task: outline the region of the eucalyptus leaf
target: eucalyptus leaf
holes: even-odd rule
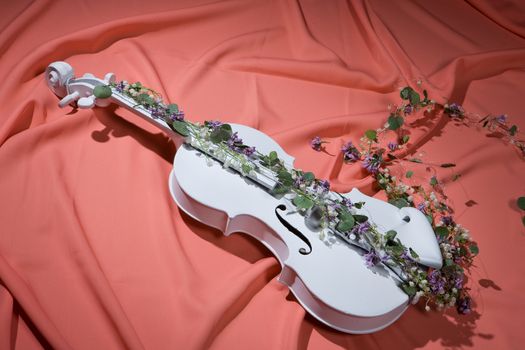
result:
[[[406,178],[411,178],[413,176],[414,172],[412,171],[407,171],[406,176],[405,174]]]
[[[376,141],[377,137],[377,132],[374,130],[367,130],[365,133],[365,135],[368,139],[372,141]]]
[[[211,132],[210,136],[210,140],[214,143],[216,143],[216,144],[221,142],[226,141],[231,137],[232,133],[232,129],[230,125],[228,124],[222,124]]]
[[[295,206],[300,209],[307,209],[311,208],[314,204],[314,202],[310,199],[307,197],[302,195],[298,195],[292,201]]]
[[[277,174],[279,180],[282,186],[291,186],[294,182],[292,177],[290,173],[285,169],[280,169]]]
[[[367,216],[358,214],[354,214],[353,216],[356,222],[357,221],[359,223],[363,223],[367,221],[368,219],[368,217]]]
[[[518,130],[516,125],[512,125],[509,129],[509,132],[511,136],[513,136],[517,133],[517,129]]]
[[[409,140],[410,139],[409,135],[404,135],[401,140],[402,145],[403,144],[406,144]]]
[[[413,90],[413,89],[409,87],[404,87],[400,92],[400,97],[404,100],[408,100],[410,95]]]
[[[480,254],[479,253],[479,249],[477,245],[475,244],[471,244],[469,247],[470,252],[474,255]]]
[[[171,114],[169,115],[174,114],[179,112],[179,108],[177,104],[169,104],[167,107],[168,113]]]
[[[177,120],[172,122],[173,129],[178,133],[183,136],[187,137],[190,133],[186,122],[182,121],[177,121]]]
[[[390,230],[385,233],[385,239],[388,241],[392,240],[396,237],[397,233],[395,230]]]
[[[444,239],[444,238],[448,237],[449,233],[449,229],[443,226],[439,226],[435,228],[435,233],[439,236]]]
[[[391,114],[388,119],[388,128],[391,130],[396,130],[400,128],[403,125],[404,121],[403,117],[397,115]]]
[[[108,98],[112,95],[112,91],[110,87],[107,85],[99,85],[95,87],[93,91],[94,96],[97,98],[103,99]]]
[[[413,90],[412,90],[409,96],[409,98],[411,105],[416,106],[419,104],[421,99],[419,94]]]
[[[411,286],[408,284],[402,284],[401,287],[404,292],[410,297],[413,297],[416,293],[417,291],[415,286]]]
[[[519,197],[517,201],[517,204],[520,209],[525,210],[525,197]]]
[[[410,205],[408,201],[406,199],[402,198],[398,198],[396,199],[390,199],[388,202],[393,205],[397,207],[398,208],[409,207]]]
[[[438,183],[438,181],[436,177],[434,176],[432,177],[431,177],[430,181],[430,185],[433,186],[437,185]]]
[[[312,172],[308,172],[304,174],[303,177],[305,181],[310,182],[314,180],[315,180],[315,176]]]
[[[353,228],[355,224],[355,220],[351,213],[347,210],[343,210],[339,213],[338,217],[340,221],[339,222],[336,227],[336,229],[342,232],[346,232]]]
[[[409,252],[412,258],[416,259],[420,257],[419,256],[412,248],[409,248]]]

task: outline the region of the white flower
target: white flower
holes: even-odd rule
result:
[[[430,311],[430,306],[426,305],[425,308],[426,311]]]

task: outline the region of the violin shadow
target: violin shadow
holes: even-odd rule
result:
[[[206,225],[192,218],[179,208],[178,210],[184,222],[190,229],[193,233],[197,234],[200,238],[209,242],[221,249],[239,257],[240,258],[250,263],[254,263],[263,258],[268,257],[273,257],[273,255],[264,245],[254,238],[246,234],[238,233],[234,233],[229,236],[225,236],[220,230]]]
[[[103,109],[101,108],[94,108],[92,111],[96,118],[105,128],[93,131],[91,135],[92,139],[97,142],[109,142],[111,138],[119,138],[128,136],[139,143],[142,146],[153,152],[166,161],[172,164],[176,149],[175,145],[172,140],[161,131],[157,133],[152,133],[134,124],[118,114],[117,112],[121,113],[122,109],[118,109],[117,105],[111,105]]]
[[[495,335],[476,332],[476,323],[481,315],[474,310],[468,315],[457,315],[455,310],[440,313],[436,311],[426,312],[420,304],[419,306],[410,306],[406,313],[392,325],[378,332],[370,334],[354,335],[345,334],[334,330],[318,322],[310,315],[305,316],[305,323],[304,332],[300,332],[300,336],[308,339],[299,339],[299,349],[307,349],[308,340],[314,331],[330,342],[346,349],[374,348],[383,349],[408,350],[416,349],[424,346],[430,342],[438,342],[443,348],[456,349],[473,346],[472,338],[476,336],[486,339],[492,339]]]

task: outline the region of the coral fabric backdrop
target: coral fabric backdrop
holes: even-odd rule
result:
[[[329,141],[327,151],[335,154],[346,140],[357,140],[365,130],[379,127],[386,121],[388,104],[399,102],[399,87],[421,80],[432,98],[459,102],[466,110],[481,113],[507,113],[511,121],[525,130],[523,100],[525,93],[525,5],[523,1],[388,1],[296,0],[76,1],[1,1],[0,27],[0,348],[147,349],[429,349],[446,348],[517,349],[523,341],[525,231],[515,199],[525,194],[524,161],[512,147],[482,131],[458,125],[442,115],[412,123],[411,151],[430,161],[456,163],[461,179],[452,183],[450,168],[440,173],[456,212],[456,221],[469,228],[481,251],[469,282],[475,302],[472,314],[459,317],[455,311],[426,313],[421,305],[409,309],[395,324],[373,335],[347,335],[329,329],[308,315],[276,278],[281,270],[277,260],[259,243],[243,235],[224,236],[182,214],[170,197],[167,182],[176,148],[163,133],[119,108],[86,110],[58,109],[57,100],[44,83],[43,71],[50,62],[63,59],[74,67],[78,75],[88,72],[101,76],[112,70],[121,80],[140,81],[162,93],[167,100],[181,104],[190,120],[216,119],[249,125],[269,134],[297,159],[296,165],[330,181],[339,192],[357,187],[369,195],[378,195],[359,165],[342,165],[342,158],[314,152],[307,143],[316,134]]]

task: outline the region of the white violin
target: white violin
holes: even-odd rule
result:
[[[320,235],[313,209],[303,214],[295,208],[289,196],[271,193],[280,180],[272,171],[259,169],[243,176],[235,164],[230,165],[233,170],[224,168],[223,160],[210,154],[203,156],[203,150],[189,138],[176,133],[164,120],[153,117],[149,110],[115,88],[107,98],[95,98],[94,89],[98,86],[107,86],[115,82],[115,76],[109,72],[102,80],[88,73],[76,79],[71,66],[64,62],[54,62],[48,66],[45,75],[49,87],[60,99],[59,106],[75,105],[81,108],[104,107],[114,103],[131,111],[159,128],[172,138],[177,147],[169,182],[171,195],[181,210],[200,222],[219,229],[226,235],[236,232],[243,232],[257,239],[275,255],[283,268],[278,280],[288,286],[304,309],[327,326],[348,333],[368,333],[377,331],[391,324],[403,314],[410,302],[410,297],[399,287],[403,282],[404,274],[391,264],[381,263],[369,268],[364,262],[365,247],[340,234]],[[351,192],[343,194],[328,193],[335,198],[348,198],[353,203],[365,202],[361,208],[354,208],[354,213],[365,215],[382,234],[394,229],[403,246],[417,252],[419,265],[441,269],[442,258],[435,234],[426,217],[417,209],[408,207],[400,209],[388,203],[365,195],[355,188]],[[293,168],[294,158],[288,154],[269,136],[255,129],[243,125],[229,124],[248,145],[255,146],[262,155],[275,151],[287,168]]]

